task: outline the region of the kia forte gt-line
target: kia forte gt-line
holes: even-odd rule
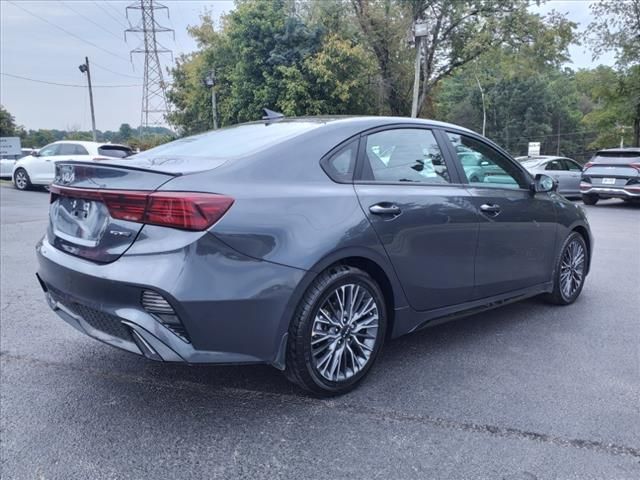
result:
[[[321,396],[342,393],[354,387],[369,372],[385,341],[433,324],[544,293],[553,304],[570,305],[581,294],[594,245],[584,211],[558,194],[554,180],[544,175],[532,176],[499,147],[474,132],[446,123],[404,118],[356,117],[279,119],[244,124],[177,140],[123,160],[56,163],[56,178],[50,188],[50,221],[47,233],[37,246],[38,278],[51,308],[69,324],[95,339],[157,361],[197,364],[268,364],[284,371],[288,378],[305,389]],[[468,177],[460,155],[476,155],[489,175]]]

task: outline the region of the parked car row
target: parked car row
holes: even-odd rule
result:
[[[558,192],[568,198],[581,198],[586,205],[594,205],[601,199],[617,198],[627,201],[640,201],[640,148],[616,148],[598,151],[590,161],[583,166],[569,158],[553,156],[537,156],[517,157],[518,161],[532,174],[543,173],[550,176],[558,182]]]
[[[22,148],[20,154],[16,155],[5,155],[0,158],[0,178],[12,178],[13,169],[17,161],[22,158],[37,152],[37,149]]]
[[[55,163],[65,160],[86,161],[98,161],[128,157],[134,153],[130,146],[107,143],[102,143],[83,141],[57,141],[29,154],[15,162],[9,175],[13,180],[15,187],[20,190],[26,190],[36,185],[43,186],[48,185],[53,182],[55,174]]]

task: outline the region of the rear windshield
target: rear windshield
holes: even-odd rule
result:
[[[640,152],[634,151],[600,151],[602,152],[597,152],[592,161],[593,162],[603,161],[607,161],[611,159],[640,159]]]
[[[133,151],[129,148],[125,146],[108,145],[104,145],[100,147],[99,146],[98,151],[99,155],[116,158],[124,158],[132,155]]]
[[[152,158],[174,156],[218,158],[226,159],[248,155],[320,126],[320,122],[283,122],[269,124],[263,123],[245,124],[205,133],[180,139],[151,149],[137,155],[136,158]]]

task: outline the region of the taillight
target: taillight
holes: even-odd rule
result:
[[[593,167],[593,162],[587,162],[583,167],[583,171],[591,167],[592,165]]]
[[[198,231],[204,230],[210,227],[222,217],[234,202],[233,198],[224,195],[193,192],[160,192],[113,190],[96,190],[50,185],[51,197],[49,201],[53,202],[57,196],[62,196],[103,202],[109,211],[112,218],[141,223]]]
[[[630,166],[640,171],[640,162],[634,162],[630,164]]]
[[[229,197],[215,194],[184,192],[157,192],[149,195],[145,216],[144,223],[154,224],[189,230],[204,230],[208,228],[221,218],[233,203],[233,199]]]

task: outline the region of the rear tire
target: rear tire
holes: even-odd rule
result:
[[[289,329],[285,373],[288,379],[302,388],[319,396],[328,396],[344,394],[355,387],[366,376],[376,359],[384,341],[387,321],[384,297],[377,283],[365,272],[355,267],[340,265],[328,269],[319,275],[310,286],[301,300]]]
[[[589,259],[589,253],[584,239],[582,235],[576,232],[572,232],[566,239],[561,249],[555,265],[553,283],[554,281],[553,291],[546,295],[546,300],[553,304],[560,305],[568,305],[574,302],[580,294],[584,285]]]
[[[586,195],[582,195],[582,200],[584,204],[589,205],[594,205],[598,202],[599,198],[598,195],[588,194]]]
[[[18,168],[14,174],[14,184],[15,188],[22,191],[32,189],[32,184],[28,174],[24,168]]]

